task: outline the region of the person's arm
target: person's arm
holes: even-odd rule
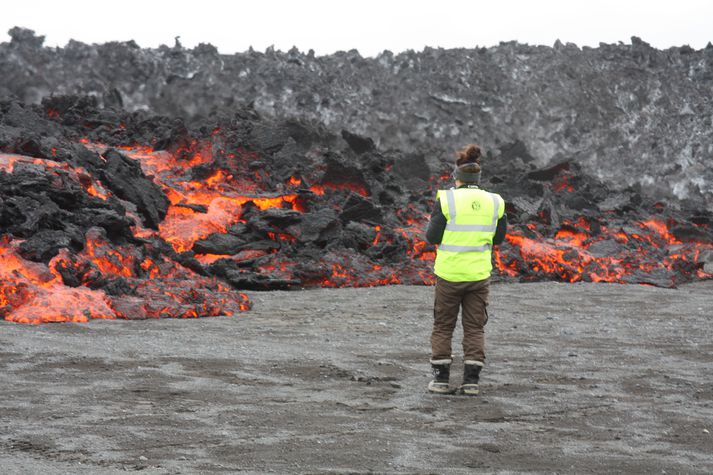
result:
[[[441,208],[440,201],[436,200],[426,232],[426,241],[431,244],[440,244],[442,240],[443,234],[447,223],[446,218],[443,214]]]
[[[507,214],[504,213],[502,217],[498,220],[495,233],[493,239],[493,245],[498,245],[502,243],[505,239],[507,228]]]

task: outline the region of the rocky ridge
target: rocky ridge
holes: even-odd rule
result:
[[[635,36],[629,44],[601,44],[597,49],[558,42],[552,47],[507,43],[488,48],[458,49],[427,49],[396,54],[386,51],[374,58],[364,58],[355,50],[320,57],[293,49],[287,52],[271,50],[223,55],[213,46],[204,44],[188,50],[177,41],[173,47],[142,48],[133,41],[89,45],[71,40],[64,48],[43,47],[44,38],[27,29],[15,28],[9,32],[11,41],[0,44],[0,95],[36,104],[49,95],[78,93],[97,95],[102,103],[200,121],[221,111],[251,103],[259,113],[318,122],[335,130],[343,129],[372,138],[381,149],[395,148],[414,155],[434,173],[462,143],[477,141],[502,159],[530,161],[535,168],[571,159],[616,188],[638,183],[653,196],[693,200],[695,204],[709,206],[713,203],[713,174],[707,166],[713,150],[711,89],[713,85],[713,45],[699,51],[686,46],[659,51]]]

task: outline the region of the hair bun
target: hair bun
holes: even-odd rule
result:
[[[481,149],[478,145],[474,144],[469,144],[457,153],[458,157],[456,161],[457,167],[466,163],[480,163],[480,159],[482,154]]]

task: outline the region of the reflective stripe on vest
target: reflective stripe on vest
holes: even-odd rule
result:
[[[448,204],[449,214],[449,220],[444,230],[456,232],[490,232],[494,233],[496,231],[499,212],[499,200],[497,195],[491,193],[491,198],[493,202],[493,217],[490,225],[464,225],[455,223],[456,213],[455,197],[453,188],[445,191]],[[484,251],[490,249],[489,245],[486,249],[481,249],[483,246],[470,247],[466,246],[448,246],[449,248],[445,248],[442,244],[440,249],[452,252],[461,252]],[[456,250],[450,248],[461,248],[462,250]]]
[[[491,249],[491,245],[487,244],[479,246],[464,246],[444,244],[440,244],[439,249],[443,251],[454,252],[482,252],[487,251]]]

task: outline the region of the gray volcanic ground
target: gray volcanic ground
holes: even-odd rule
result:
[[[629,44],[601,44],[598,49],[558,43],[551,47],[506,43],[487,48],[411,51],[394,55],[387,50],[375,58],[363,58],[354,50],[321,57],[295,50],[255,52],[221,55],[213,46],[204,44],[189,50],[179,44],[144,50],[132,41],[92,45],[72,41],[64,48],[43,48],[43,37],[21,27],[10,30],[11,42],[0,44],[0,97],[13,97],[32,104],[51,94],[79,93],[97,95],[108,104],[122,103],[128,110],[148,109],[157,113],[200,119],[235,105],[252,103],[259,113],[317,121],[329,127],[369,136],[382,148],[396,148],[422,157],[434,171],[440,160],[450,160],[453,148],[474,140],[505,159],[530,161],[537,166],[572,158],[591,173],[618,187],[638,183],[656,195],[713,203],[713,174],[709,165],[713,149],[713,101],[713,45],[699,51],[685,47],[657,50],[635,36]]]
[[[370,289],[318,289],[299,292],[252,292],[255,310],[240,317],[140,322],[94,320],[87,324],[17,325],[0,320],[0,429],[0,460],[5,474],[50,473],[105,474],[136,472],[145,474],[214,473],[674,473],[701,474],[713,472],[713,331],[710,324],[713,281],[685,285],[677,290],[608,284],[500,284],[493,286],[487,364],[481,378],[481,397],[432,395],[426,391],[433,289],[421,286],[389,286]],[[458,344],[452,385],[459,384],[462,361]]]

